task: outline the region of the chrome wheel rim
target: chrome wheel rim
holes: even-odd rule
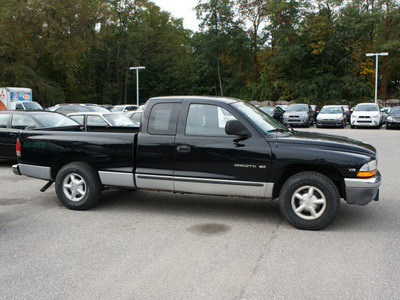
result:
[[[86,184],[85,180],[78,174],[76,173],[72,173],[65,177],[65,178],[63,182],[63,191],[66,197],[71,201],[77,202],[82,200],[86,194],[87,190],[86,188]]]
[[[305,220],[314,220],[320,217],[325,212],[327,204],[326,198],[322,192],[317,188],[313,186],[302,186],[295,191],[292,196],[291,201],[291,205],[294,212],[297,216]]]

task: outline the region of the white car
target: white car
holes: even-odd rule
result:
[[[361,103],[357,104],[351,116],[350,125],[351,123],[351,128],[364,127],[380,128],[383,123],[383,114],[380,110],[379,105],[372,103]]]
[[[347,122],[346,119],[346,114],[341,105],[325,105],[320,111],[316,119],[316,126],[318,127],[327,126],[331,126],[344,128],[345,127]]]

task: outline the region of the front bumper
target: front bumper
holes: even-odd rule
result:
[[[283,120],[283,124],[286,125],[292,125],[303,126],[307,125],[308,119],[308,117],[291,117],[289,116],[288,118],[284,118]]]
[[[356,117],[353,117],[351,120],[351,125],[355,126],[364,127],[374,127],[379,126],[380,122],[379,123],[379,119],[368,116],[360,116]]]
[[[342,125],[343,120],[342,119],[328,120],[324,119],[320,120],[317,119],[317,125],[320,126],[338,127],[341,127]]]
[[[379,199],[379,189],[382,180],[381,175],[378,170],[376,174],[373,178],[344,178],[346,195],[345,199],[348,204],[365,205],[373,200],[378,201]]]

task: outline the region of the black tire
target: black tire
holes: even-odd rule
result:
[[[307,230],[319,230],[324,228],[331,224],[338,214],[340,203],[340,198],[338,190],[332,181],[324,175],[316,172],[302,172],[294,175],[287,180],[280,191],[280,208],[282,213],[290,224],[300,229]]]
[[[351,125],[351,129],[354,129],[356,127],[353,125]]]
[[[57,174],[55,184],[56,193],[61,203],[68,208],[74,210],[83,210],[91,208],[98,203],[101,197],[102,189],[101,181],[97,172],[91,165],[84,162],[72,162],[61,168]]]
[[[310,127],[310,120],[308,120],[306,124],[305,122],[305,127],[308,128]]]

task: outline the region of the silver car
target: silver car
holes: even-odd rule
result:
[[[286,125],[291,125],[309,127],[314,124],[313,113],[312,109],[309,104],[290,104],[287,109],[283,115],[283,124]]]
[[[320,111],[317,117],[316,122],[316,126],[319,127],[326,126],[335,127],[339,127],[343,128],[345,127],[347,122],[346,118],[346,113],[341,105],[325,105]]]

